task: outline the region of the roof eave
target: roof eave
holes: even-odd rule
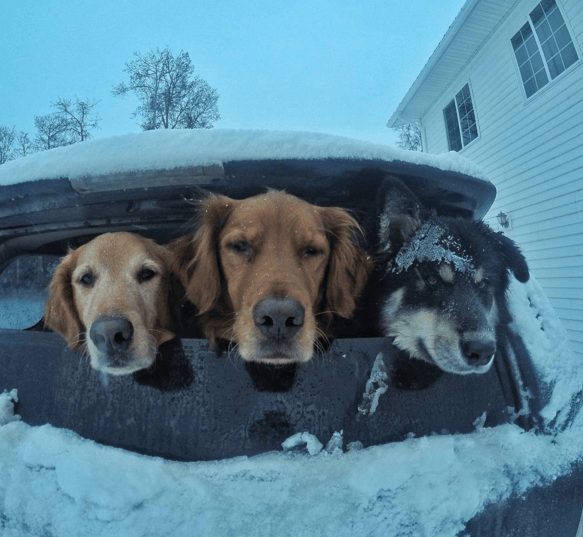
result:
[[[403,111],[415,95],[420,87],[425,81],[435,66],[439,61],[462,27],[474,9],[482,0],[467,0],[433,53],[397,108],[388,121],[386,125],[390,128],[394,128],[404,124],[420,120],[422,117],[408,118],[401,115]]]

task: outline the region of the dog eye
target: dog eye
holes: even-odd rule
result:
[[[252,248],[250,244],[244,241],[234,242],[229,244],[228,247],[240,255],[245,256],[250,256],[252,253]]]
[[[425,277],[425,280],[428,285],[432,287],[436,286],[438,284],[439,280],[435,275],[429,275]]]
[[[86,272],[79,280],[79,284],[80,283],[85,286],[90,286],[94,284],[95,279],[94,275],[90,272]]]
[[[303,252],[302,256],[305,257],[310,257],[318,255],[323,252],[322,251],[322,250],[315,247],[307,247]]]
[[[137,277],[138,282],[141,283],[152,279],[156,274],[157,273],[148,268],[144,268],[138,272]]]
[[[484,289],[488,284],[489,282],[486,280],[482,280],[476,284],[479,289]]]

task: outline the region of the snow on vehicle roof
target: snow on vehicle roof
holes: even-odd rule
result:
[[[451,171],[487,180],[483,172],[477,165],[453,152],[437,156],[414,151],[407,151],[384,145],[327,134],[303,132],[254,130],[156,130],[95,139],[34,154],[0,165],[0,186],[45,179],[75,178],[151,170],[167,170],[176,168],[211,165],[220,162],[247,160],[284,159],[340,159],[398,161],[430,166],[445,171]]]

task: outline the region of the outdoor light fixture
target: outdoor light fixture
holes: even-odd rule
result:
[[[496,217],[500,226],[504,228],[508,228],[510,225],[510,220],[507,214],[506,214],[501,211]]]

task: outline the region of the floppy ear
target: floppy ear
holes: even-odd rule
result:
[[[321,208],[322,216],[330,247],[330,255],[324,294],[324,311],[330,311],[348,319],[352,316],[355,308],[355,300],[362,291],[367,278],[374,267],[373,257],[369,255],[357,245],[356,234],[363,232],[356,220],[345,210],[338,208]]]
[[[221,293],[221,282],[218,252],[218,239],[219,233],[230,213],[235,201],[225,196],[212,195],[200,202],[197,229],[192,237],[182,237],[171,243],[170,248],[174,255],[173,271],[179,278],[186,291],[186,296],[198,308],[198,314],[205,313],[217,306]]]
[[[180,323],[181,319],[179,313],[180,305],[184,297],[184,290],[180,282],[172,271],[173,254],[169,247],[160,245],[149,239],[143,238],[150,250],[158,259],[164,267],[164,279],[163,284],[159,298],[160,302],[156,304],[157,311],[154,336],[156,340],[156,344],[159,345],[174,338],[181,327]]]
[[[507,268],[512,271],[519,282],[524,283],[529,280],[529,270],[525,259],[517,245],[510,239],[500,232],[493,234],[492,238],[496,249],[501,255]]]
[[[49,297],[45,307],[45,311],[44,316],[45,326],[63,336],[67,341],[70,348],[80,347],[84,344],[83,337],[85,329],[79,317],[74,303],[72,283],[72,273],[75,267],[76,253],[71,251],[67,256],[62,259],[54,274],[49,287]]]
[[[380,250],[384,253],[394,253],[407,241],[411,238],[421,225],[420,214],[421,204],[413,192],[398,178],[391,176],[387,176],[381,185],[379,191],[380,212],[379,237]]]

